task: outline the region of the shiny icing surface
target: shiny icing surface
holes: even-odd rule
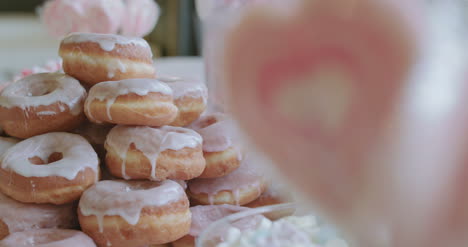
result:
[[[237,131],[235,127],[234,122],[225,115],[220,113],[215,113],[209,114],[203,116],[192,124],[190,127],[199,133],[203,138],[203,151],[208,152],[220,152],[234,146],[234,142],[233,139]]]
[[[89,168],[93,169],[96,173],[96,180],[98,176],[99,161],[96,153],[88,142],[81,136],[74,134],[59,132],[54,132],[33,137],[20,142],[6,151],[1,160],[1,168],[5,170],[14,172],[25,177],[41,177],[56,176],[63,177],[69,180],[73,180],[79,172]],[[43,161],[47,161],[50,155],[56,152],[62,153],[63,158],[57,161],[44,165],[36,165],[32,163],[30,159],[34,157],[38,157]]]
[[[58,206],[47,204],[32,204],[22,203],[12,199],[0,193],[0,220],[4,222],[8,226],[8,230],[10,233],[32,229],[55,228],[71,228],[77,225],[76,213],[72,204]]]
[[[264,178],[259,170],[246,159],[243,160],[241,165],[238,169],[224,177],[218,178],[211,178],[207,179],[201,178],[195,179],[188,182],[188,187],[191,192],[197,194],[207,194],[209,198],[211,205],[213,200],[213,196],[222,191],[228,191],[233,193],[236,198],[236,201],[239,201],[239,194],[242,189],[246,189],[252,187],[259,188],[258,194],[260,195],[263,191],[260,191],[261,184],[264,182]]]
[[[123,161],[122,168],[122,173],[125,179],[125,162],[128,150],[133,143],[137,149],[141,151],[150,162],[152,167],[151,177],[156,180],[156,170],[157,160],[160,153],[166,150],[180,150],[184,148],[194,148],[202,144],[202,139],[199,134],[192,130],[178,127],[164,126],[160,128],[155,128],[143,126],[132,127],[124,126],[115,126],[107,136],[106,145],[113,148]]]
[[[74,43],[81,43],[90,42],[99,44],[102,50],[110,52],[114,50],[117,45],[133,45],[142,47],[146,48],[150,50],[150,46],[144,39],[140,38],[127,37],[118,35],[110,34],[83,33],[72,33],[64,38],[61,42],[65,44]]]
[[[19,140],[14,138],[2,137],[0,137],[0,158],[2,154],[6,152],[6,151],[17,143],[19,142]]]
[[[13,233],[4,239],[0,241],[0,247],[65,247],[96,247],[92,239],[82,232],[74,230],[54,229],[39,229],[37,230],[33,230],[22,232]]]
[[[9,108],[18,107],[24,110],[29,108],[41,106],[47,106],[59,102],[69,107],[71,113],[76,115],[82,112],[83,108],[83,100],[86,94],[85,90],[76,79],[61,73],[41,73],[39,74],[33,74],[7,86],[0,94],[0,106],[2,107]],[[57,113],[54,111],[43,112],[43,115],[53,115]],[[65,111],[65,107],[61,107],[59,111]]]
[[[111,180],[113,181],[102,181],[96,184],[82,194],[79,204],[79,210],[85,216],[96,216],[98,221],[100,231],[103,232],[103,220],[104,216],[119,216],[132,225],[136,225],[140,218],[140,213],[144,207],[160,207],[178,201],[186,196],[184,189],[176,182],[169,180],[163,182],[135,181]]]
[[[202,98],[206,105],[208,94],[208,90],[206,86],[203,82],[196,80],[186,78],[171,76],[159,76],[157,79],[165,83],[170,87],[171,87],[174,93],[174,99],[179,99],[185,97],[198,98]]]
[[[85,103],[85,110],[87,113],[88,117],[93,118],[89,111],[89,106],[94,100],[105,101],[107,108],[107,114],[109,119],[113,119],[112,118],[110,111],[111,106],[116,100],[119,96],[131,94],[135,94],[140,96],[144,96],[150,93],[160,93],[166,95],[172,95],[172,89],[166,85],[166,84],[154,79],[125,79],[127,80],[102,82],[97,84],[90,89],[88,97]]]

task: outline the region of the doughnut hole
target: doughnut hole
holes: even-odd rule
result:
[[[32,164],[37,165],[46,165],[60,160],[63,159],[63,153],[59,152],[54,152],[48,156],[47,161],[47,162],[40,158],[41,157],[36,156],[29,158],[29,160]]]

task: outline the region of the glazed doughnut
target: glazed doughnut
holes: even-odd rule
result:
[[[190,208],[192,215],[192,221],[190,231],[187,235],[173,242],[172,245],[174,247],[194,247],[196,238],[208,227],[213,223],[229,215],[243,211],[249,209],[245,207],[234,206],[230,205],[215,205],[213,206],[196,206]]]
[[[83,231],[93,238],[100,247],[110,246],[117,247],[137,247],[154,244],[165,244],[176,240],[187,234],[190,230],[191,218],[188,199],[182,187],[176,182],[169,180],[162,182],[112,180],[114,181],[101,181],[83,193],[79,203],[78,215],[80,224]]]
[[[92,87],[86,100],[85,105],[85,112],[89,120],[96,123],[108,123],[129,125],[160,126],[166,125],[172,122],[177,116],[177,108],[173,102],[173,93],[170,87],[163,83],[154,79],[128,79],[120,81],[109,81],[100,83]]]
[[[247,204],[255,200],[265,191],[267,183],[264,178],[254,166],[247,160],[243,160],[242,165],[236,170],[225,177],[208,179],[204,178],[200,178],[194,179],[188,182],[188,194],[194,202],[203,205],[218,205],[222,204],[241,205]]]
[[[65,131],[71,130],[77,127],[84,119],[83,106],[86,95],[85,89],[73,78],[64,74],[56,73],[42,73],[29,76],[9,85],[0,94],[0,124],[8,135],[24,139],[32,136],[50,132]]]
[[[84,191],[98,180],[99,176],[99,161],[97,155],[90,144],[81,136],[74,134],[57,132],[36,136],[20,142],[7,150],[3,155],[1,160],[0,175],[0,191],[18,201],[29,203],[41,203],[64,204],[72,202],[78,199]]]
[[[291,194],[286,192],[285,187],[284,185],[281,185],[276,182],[275,184],[273,182],[268,185],[266,190],[256,200],[244,206],[246,207],[253,208],[266,206],[280,204],[293,202],[294,200]]]
[[[173,126],[186,126],[192,123],[199,118],[202,113],[206,110],[207,104],[207,88],[205,84],[196,80],[190,80],[177,77],[171,77],[166,76],[162,77],[157,78],[165,83],[172,88],[174,95],[174,102],[178,109],[178,113],[177,118],[170,124]]]
[[[88,236],[82,232],[76,230],[54,229],[36,229],[38,230],[33,230],[21,232],[17,232],[12,234],[6,238],[0,241],[0,247],[96,247],[96,246],[92,239]]]
[[[240,166],[241,155],[239,150],[233,139],[235,129],[232,122],[226,115],[218,113],[210,114],[202,117],[191,125],[191,128],[198,132],[203,137],[203,151],[206,162],[206,166],[205,170],[200,177],[203,178],[213,178],[222,177],[232,172]]]
[[[78,226],[78,222],[76,214],[76,207],[72,204],[68,204],[59,206],[47,204],[27,204],[16,201],[0,193],[0,240],[11,233],[35,229],[58,228],[73,228]]]
[[[10,148],[19,142],[20,141],[14,138],[2,137],[0,137],[0,157],[4,153]]]
[[[116,126],[109,133],[104,147],[107,151],[106,160],[106,164],[112,175],[126,179],[147,179],[157,181],[161,181],[166,179],[187,180],[197,177],[202,173],[205,167],[205,161],[203,157],[201,136],[192,130],[178,127],[165,126],[160,128],[154,128],[143,126],[138,127],[120,126]]]
[[[86,84],[90,86],[101,82],[110,80],[114,81],[133,78],[155,78],[155,70],[153,64],[151,48],[145,40],[140,38],[132,38],[109,34],[99,34],[73,33],[64,38],[61,43],[59,53],[63,60],[63,68],[66,73]]]

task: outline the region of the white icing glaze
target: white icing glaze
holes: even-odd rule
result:
[[[261,185],[264,181],[264,177],[260,174],[261,172],[258,168],[251,163],[248,159],[244,159],[241,165],[238,169],[224,177],[218,178],[212,178],[208,179],[200,178],[195,179],[188,182],[188,187],[190,191],[196,194],[207,194],[211,205],[213,202],[213,197],[218,193],[222,191],[228,191],[233,193],[235,198],[236,203],[239,204],[240,190],[249,188],[253,187],[258,189],[258,196],[262,193],[261,189]]]
[[[150,93],[160,93],[166,95],[172,95],[173,93],[172,89],[166,85],[166,84],[154,79],[126,79],[128,80],[102,82],[94,86],[90,89],[89,94],[85,102],[85,110],[88,116],[93,119],[92,115],[89,111],[89,107],[91,103],[95,100],[106,101],[108,119],[112,119],[110,111],[111,106],[119,96],[123,95],[132,94],[136,94],[140,96],[144,96]]]
[[[32,229],[55,228],[71,228],[77,225],[76,213],[72,204],[56,206],[57,205],[43,204],[29,204],[18,202],[0,193],[0,218],[8,227],[10,233]]]
[[[102,181],[96,184],[82,194],[79,204],[79,210],[85,216],[96,216],[98,221],[100,231],[103,232],[103,220],[104,216],[119,216],[132,225],[136,225],[140,218],[140,213],[144,207],[160,207],[187,197],[185,192],[181,186],[176,182],[169,180],[163,182],[135,181],[111,180],[113,181]]]
[[[185,97],[202,98],[205,104],[206,104],[208,96],[208,91],[206,85],[202,82],[197,80],[179,77],[169,76],[159,76],[157,79],[165,83],[170,87],[171,87],[174,93],[174,99],[179,99]]]
[[[235,147],[233,139],[236,135],[237,136],[235,127],[234,122],[225,115],[220,113],[214,113],[203,116],[192,124],[190,127],[199,133],[203,138],[203,151],[208,152],[221,152],[231,147]],[[215,123],[208,125],[212,120],[216,122]]]
[[[118,35],[110,34],[85,33],[84,33],[72,33],[65,37],[61,42],[65,44],[74,43],[81,43],[90,42],[99,44],[100,48],[105,51],[109,52],[115,49],[116,45],[133,45],[142,47],[147,48],[151,50],[149,45],[144,39],[135,37],[127,37]]]
[[[105,144],[114,149],[120,156],[123,161],[122,168],[122,173],[126,179],[125,170],[125,163],[127,152],[131,144],[133,143],[137,149],[141,151],[147,158],[150,162],[152,167],[151,177],[156,180],[156,170],[157,160],[160,153],[166,150],[180,150],[187,147],[194,148],[202,144],[202,139],[199,134],[192,130],[178,127],[164,126],[160,128],[155,128],[143,126],[134,127],[122,126],[115,126],[109,133]]]
[[[67,75],[59,73],[42,73],[31,75],[11,84],[0,93],[0,106],[7,108],[19,107],[24,110],[29,108],[41,106],[47,106],[59,102],[67,105],[71,113],[75,115],[82,113],[83,109],[83,100],[86,96],[86,91],[77,80]],[[51,110],[47,115],[53,115]]]
[[[0,246],[3,247],[70,247],[96,247],[96,246],[92,239],[82,232],[74,230],[56,229],[36,229],[38,230],[33,230],[22,232],[13,233],[6,238],[0,241]]]
[[[19,142],[20,141],[14,138],[0,137],[0,157],[10,148],[14,146],[15,144]]]
[[[79,172],[84,170],[89,167],[93,169],[96,173],[96,180],[98,176],[99,161],[96,153],[88,142],[81,136],[75,134],[55,132],[36,136],[20,142],[6,151],[3,156],[1,163],[2,169],[12,171],[25,177],[39,177],[58,176],[63,177],[69,180],[73,180]],[[64,157],[60,160],[44,165],[33,165],[29,159],[36,156],[46,161],[50,155],[55,152],[62,153]]]

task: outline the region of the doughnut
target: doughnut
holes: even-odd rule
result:
[[[262,175],[260,175],[258,169],[248,160],[243,160],[242,164],[238,169],[224,177],[206,179],[208,178],[198,178],[188,181],[188,188],[187,193],[195,203],[202,205],[218,205],[222,204],[241,205],[247,204],[257,199],[264,191],[266,189],[267,183]]]
[[[165,244],[176,240],[187,234],[190,230],[191,218],[188,199],[182,187],[176,182],[169,180],[163,182],[114,180],[112,181],[101,181],[83,193],[79,203],[78,216],[82,230],[94,239],[98,246],[103,247],[107,246],[120,247],[137,247],[154,244]]]
[[[125,0],[125,5],[126,5],[124,14],[125,18],[123,18],[121,28],[121,33],[126,36],[142,37],[149,34],[153,30],[157,23],[160,15],[160,9],[158,5],[155,1],[151,0]]]
[[[192,221],[189,233],[183,237],[173,242],[172,243],[172,247],[195,247],[195,240],[203,231],[213,223],[229,215],[243,211],[249,209],[245,207],[234,206],[230,205],[214,205],[212,206],[199,206],[191,207],[190,210],[192,214]]]
[[[293,198],[291,194],[286,192],[285,187],[284,185],[278,184],[276,181],[275,183],[271,182],[267,187],[265,191],[256,200],[250,203],[245,205],[245,207],[253,208],[266,206],[280,204],[294,202]]]
[[[15,139],[16,138],[0,137],[0,157],[10,148],[19,142],[19,140]]]
[[[73,130],[73,133],[77,134],[85,138],[93,147],[96,151],[99,157],[105,157],[105,153],[104,144],[108,133],[109,133],[113,126],[109,125],[105,125],[95,124],[87,121],[77,128],[78,129]]]
[[[115,81],[134,78],[155,78],[155,69],[153,65],[151,46],[142,38],[132,38],[109,34],[72,33],[63,39],[60,45],[59,54],[63,60],[63,68],[66,73],[89,86],[105,81]]]
[[[222,177],[230,173],[239,167],[241,158],[240,152],[233,140],[233,136],[235,136],[233,123],[223,114],[217,113],[209,114],[202,117],[191,125],[191,128],[198,132],[203,137],[203,151],[206,162],[206,167],[200,178],[213,178]]]
[[[191,80],[185,79],[178,77],[171,77],[165,76],[163,77],[158,77],[158,80],[165,82],[173,90],[174,96],[174,102],[178,109],[178,113],[177,118],[170,124],[173,126],[186,126],[192,123],[199,118],[202,113],[206,110],[207,104],[207,97],[208,97],[206,85],[201,82],[195,80]]]
[[[58,228],[74,228],[78,226],[78,222],[77,218],[75,205],[69,204],[59,206],[47,204],[27,204],[16,201],[0,193],[0,239],[2,239],[6,236],[12,233],[17,232],[35,229]]]
[[[108,123],[130,125],[139,125],[159,127],[171,123],[177,116],[177,108],[173,102],[173,92],[167,85],[154,79],[127,79],[120,81],[112,81],[102,82],[92,87],[86,100],[85,105],[85,111],[86,115],[91,122],[100,123]]]
[[[154,128],[143,126],[138,127],[122,126],[115,126],[109,133],[105,145],[107,151],[106,160],[106,164],[111,174],[117,177],[127,179],[147,179],[157,181],[161,181],[166,179],[187,180],[198,177],[203,171],[205,167],[205,161],[203,157],[202,144],[202,140],[199,134],[192,130],[178,127],[165,126],[160,128]]]
[[[45,133],[52,132],[67,131],[76,128],[84,119],[83,106],[86,95],[85,89],[73,78],[64,74],[56,73],[42,73],[29,76],[7,86],[0,94],[0,125],[6,133],[12,136],[24,139],[33,136]]]
[[[78,199],[84,191],[98,180],[99,176],[99,161],[97,155],[90,144],[82,137],[76,134],[55,132],[36,136],[20,142],[7,150],[3,155],[1,159],[0,176],[0,191],[16,200],[27,203],[48,203],[60,205],[72,202]]]
[[[82,232],[76,230],[56,229],[38,229],[21,232],[17,232],[10,235],[6,238],[0,241],[0,246],[3,247],[96,247],[96,246],[92,239],[88,236]]]

